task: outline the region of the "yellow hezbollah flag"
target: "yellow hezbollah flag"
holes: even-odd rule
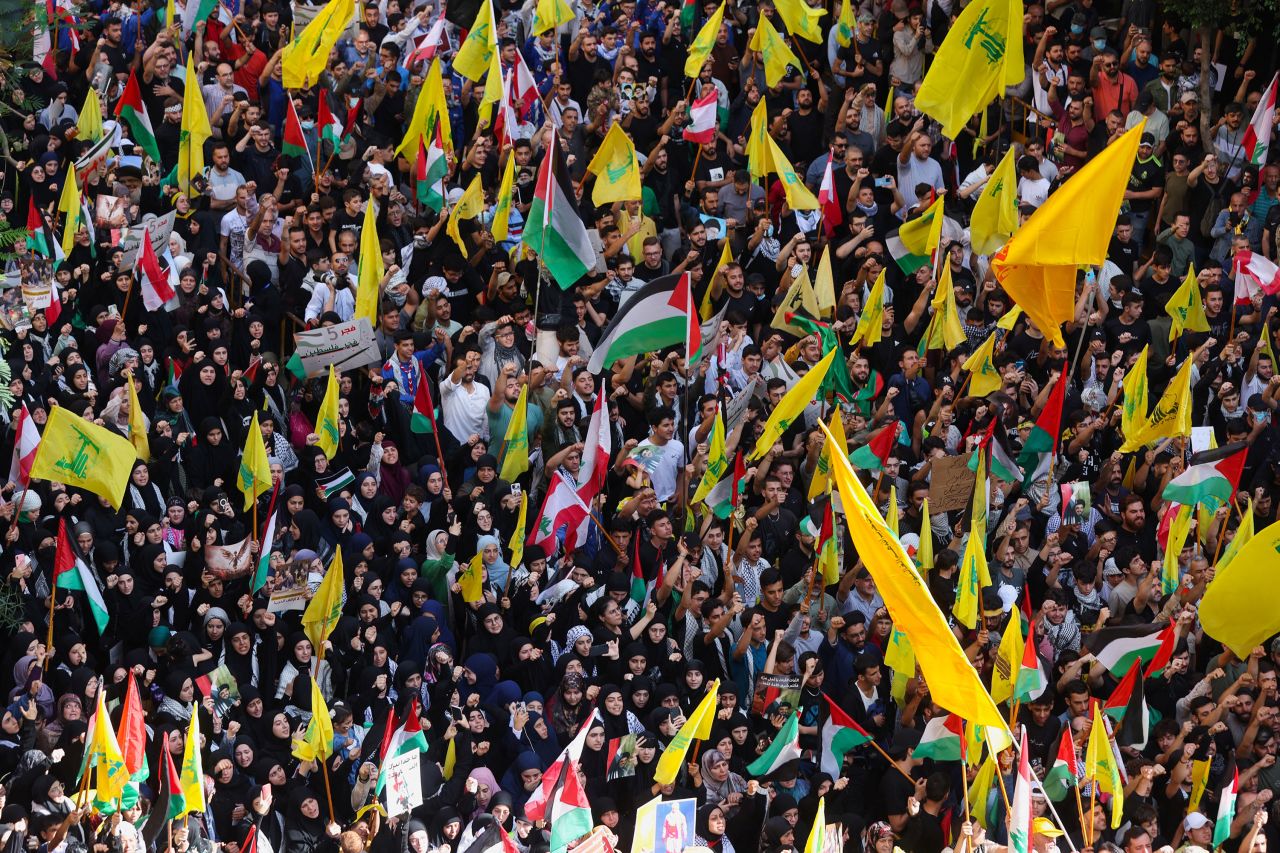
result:
[[[458,578],[461,589],[461,594],[464,601],[468,603],[483,601],[483,578],[484,568],[482,551],[477,551],[470,561],[467,567],[463,569]]]
[[[706,467],[692,500],[695,504],[703,501],[727,470],[729,463],[726,446],[725,426],[719,406],[717,409],[708,442]]]
[[[1113,230],[1114,212],[1119,210],[1130,175],[1145,122],[1134,127],[1066,181],[1035,213],[991,261],[998,281],[1047,338],[1058,347],[1064,345],[1059,325],[1074,316],[1076,272],[1079,265],[1099,265],[1104,261]]]
[[[31,477],[56,482],[90,491],[107,499],[118,510],[136,457],[135,449],[128,439],[85,420],[62,407],[55,406],[50,410],[46,426],[32,465]]]
[[[769,135],[769,124],[766,100],[762,98],[752,112],[746,151],[748,159],[748,172],[754,178],[761,178],[766,177],[770,170],[769,165],[770,157],[766,141]]]
[[[180,786],[183,805],[179,814],[174,816],[180,818],[194,812],[202,813],[206,811],[199,725],[199,708],[193,706],[185,743],[180,773]]]
[[[810,333],[805,328],[788,322],[786,317],[791,314],[802,314],[816,320],[821,314],[816,293],[811,284],[807,272],[802,269],[799,277],[794,279],[778,308],[771,323],[771,328],[782,330],[803,339]]]
[[[464,257],[469,257],[472,253],[467,247],[462,238],[459,228],[459,222],[464,219],[472,219],[483,213],[485,209],[483,189],[480,174],[477,173],[463,195],[454,206],[449,215],[446,231],[459,247]]]
[[[377,218],[373,199],[369,199],[365,206],[359,248],[355,318],[366,317],[374,328],[378,328],[378,306],[382,280],[385,274],[385,268],[376,222]]]
[[[1137,435],[1145,421],[1148,408],[1148,367],[1149,345],[1144,347],[1132,366],[1126,374],[1122,382],[1123,396],[1121,411],[1121,429],[1125,436]]]
[[[689,53],[684,68],[684,75],[689,78],[697,78],[710,53],[714,48],[720,31],[722,27],[725,8],[723,1],[718,8],[704,24],[689,47]]]
[[[799,36],[811,42],[822,43],[824,39],[822,28],[821,19],[826,13],[825,8],[814,8],[802,0],[776,0],[776,8],[792,36]]]
[[[714,720],[718,695],[719,679],[716,679],[693,712],[661,755],[655,768],[654,779],[657,783],[664,785],[672,783],[682,768],[685,757],[691,744],[694,739],[705,739],[710,736],[711,725]]]
[[[505,242],[509,236],[509,219],[512,206],[514,175],[514,156],[508,155],[506,164],[496,200],[491,228],[491,232],[495,242]]]
[[[1188,802],[1188,813],[1198,810],[1204,794],[1207,790],[1212,762],[1209,758],[1201,760],[1193,760],[1191,773],[1192,787]]]
[[[933,700],[947,710],[971,721],[1003,731],[1007,731],[1002,715],[987,692],[921,577],[912,566],[899,541],[893,537],[856,476],[846,454],[832,452],[832,469],[841,497],[852,540],[858,543],[859,555],[876,582],[877,589],[884,599],[895,627],[902,629],[910,640]],[[830,444],[834,440],[824,424],[820,424]]]
[[[722,283],[726,274],[725,267],[735,260],[731,249],[731,241],[729,237],[724,237],[721,242],[721,253],[716,266],[716,275]],[[704,322],[711,319],[713,312],[713,297],[716,279],[713,279],[706,289],[699,305],[699,318]]]
[[[318,413],[315,430],[318,437],[317,446],[321,448],[327,458],[332,458],[336,451],[340,442],[340,432],[338,420],[338,402],[340,394],[336,376],[332,363],[329,368],[326,391]]]
[[[899,701],[904,701],[907,682],[916,676],[916,658],[909,639],[905,633],[896,624],[892,627],[890,637],[884,653],[884,662],[892,670],[892,680],[891,693]]]
[[[487,0],[483,0],[468,35],[454,57],[453,70],[464,78],[474,82],[479,82],[489,69],[493,57],[497,52],[496,25],[491,3]]]
[[[247,434],[237,477],[237,486],[245,497],[245,511],[249,510],[258,496],[269,490],[272,484],[270,466],[257,415],[255,410]]]
[[[563,0],[537,0],[532,29],[535,36],[556,28],[563,24],[569,23],[576,19],[572,8]]]
[[[205,164],[203,145],[213,135],[201,88],[196,85],[185,86],[179,145],[177,172],[177,184],[179,191],[190,194],[192,177],[204,173]],[[199,79],[192,61],[193,54],[188,54],[185,80],[195,81]]]
[[[762,457],[787,430],[804,409],[818,397],[818,391],[840,348],[835,347],[788,391],[771,414],[749,458],[756,459]]]
[[[524,544],[526,533],[528,498],[528,491],[522,491],[516,526],[508,543],[508,547],[511,555],[509,564],[514,568],[520,566],[523,559]]]
[[[96,800],[105,802],[119,798],[130,775],[115,732],[111,726],[110,716],[105,704],[105,690],[99,684],[96,709],[92,719],[84,752],[84,775],[96,766]]]
[[[1024,652],[1024,640],[1022,634],[1020,618],[1010,618],[999,645],[993,667],[991,693],[992,699],[998,704],[1010,700],[1013,696],[1015,683],[1020,670]]]
[[[306,88],[319,80],[326,68],[334,46],[353,20],[355,8],[353,0],[331,0],[319,14],[305,27],[300,36],[285,48],[281,61],[283,86],[288,89]]]
[[[303,631],[311,642],[316,654],[320,659],[324,658],[324,644],[341,617],[344,586],[344,568],[341,549],[335,549],[334,556],[321,582],[307,606],[302,617]]]
[[[997,322],[997,327],[1006,331],[1012,332],[1018,319],[1023,313],[1022,308],[1013,304]]]
[[[822,254],[815,274],[814,285],[814,290],[820,315],[833,318],[836,304],[836,297],[831,258],[832,250],[829,244],[827,248]]]
[[[767,18],[762,16],[758,21],[756,30],[748,46],[749,50],[761,52],[765,70],[766,82],[769,87],[776,87],[785,75],[788,66],[792,66],[802,71],[805,67]]]
[[[885,274],[882,268],[868,296],[867,304],[863,306],[858,322],[850,342],[852,344],[862,343],[867,346],[875,345],[881,340],[885,302]]]
[[[1217,565],[1217,571],[1215,577],[1221,577],[1226,567],[1252,539],[1255,533],[1255,524],[1252,497],[1248,497],[1246,510],[1243,512],[1241,521],[1231,541],[1226,547]]]
[[[1022,39],[1023,5],[1015,0],[976,0],[962,11],[940,46],[915,99],[917,107],[940,122],[945,136],[954,139],[970,118],[1003,93],[1006,87],[1018,85],[1025,76]]]
[[[641,196],[641,176],[634,147],[630,139],[619,123],[613,121],[601,145],[587,166],[587,171],[597,177],[592,192],[592,200],[598,206],[626,200],[639,200]]]
[[[1190,435],[1191,423],[1191,369],[1195,359],[1188,357],[1167,387],[1149,416],[1137,426],[1133,434],[1127,434],[1119,452],[1128,453],[1138,449],[1159,439]]]
[[[129,431],[129,439],[137,454],[137,458],[147,462],[150,458],[149,443],[145,418],[142,411],[131,374],[126,380],[127,391],[129,400],[129,413],[128,417]]]
[[[500,478],[509,482],[513,481],[521,474],[529,470],[529,456],[527,414],[527,402],[528,388],[527,384],[522,386],[507,427],[503,442]]]
[[[996,764],[992,754],[987,754],[974,779],[968,790],[968,801],[971,805],[972,820],[978,825],[989,830],[993,828],[988,814],[988,803],[994,782],[996,770]]]
[[[818,201],[796,173],[793,166],[772,137],[766,136],[765,140],[769,165],[767,170],[776,173],[783,186],[788,207],[793,210],[815,210],[819,208]]]
[[[888,241],[891,249],[895,241],[900,242],[907,255],[914,257],[913,265],[917,268],[927,262],[940,245],[943,224],[945,219],[944,204],[946,196],[939,194],[933,203],[917,217],[905,223],[899,228],[896,237],[891,236]],[[912,272],[915,270],[904,266],[904,272]],[[898,262],[900,266],[908,259],[904,258]],[[894,252],[895,259],[900,256]]]
[[[945,258],[941,263],[941,278],[931,302],[934,313],[926,332],[925,341],[926,349],[937,349],[952,350],[967,340],[960,321],[956,304],[950,263]]]
[[[843,450],[847,451],[848,444],[843,424],[841,407],[836,406],[833,411],[828,430],[830,434],[834,436],[834,441],[824,442],[816,464],[807,495],[807,499],[811,501],[829,490],[834,485],[830,475],[832,447],[837,447]]]
[[[914,562],[919,569],[926,571],[934,567],[933,542],[933,535],[931,529],[931,520],[927,496],[922,501],[921,514],[922,521],[918,547]]]
[[[899,517],[899,509],[896,490],[896,486],[891,485],[889,489],[889,496],[885,516],[886,524],[892,534],[897,538],[901,539]]]
[[[842,0],[840,12],[836,24],[836,35],[838,44],[842,47],[847,47],[853,42],[856,19],[850,0]]]
[[[1095,781],[1099,790],[1111,794],[1112,798],[1111,829],[1119,828],[1123,807],[1123,785],[1116,763],[1116,759],[1111,747],[1108,727],[1103,717],[1100,703],[1094,705],[1094,716],[1086,752],[1085,779]]]
[[[962,365],[962,369],[969,371],[970,375],[969,396],[983,397],[1002,388],[1002,378],[993,361],[995,341],[995,335],[989,335],[983,343]]]
[[[1247,659],[1251,651],[1280,629],[1280,612],[1268,595],[1258,595],[1258,591],[1269,588],[1276,564],[1276,555],[1280,553],[1280,523],[1274,523],[1255,534],[1237,551],[1226,571],[1220,570],[1206,592],[1200,607],[1199,616],[1206,632],[1230,648],[1242,659]],[[1235,537],[1240,538],[1244,525]]]
[[[323,761],[333,753],[333,730],[331,718],[322,693],[316,680],[312,677],[310,681],[312,717],[300,738],[294,738],[292,746],[292,755],[304,761]]]
[[[103,138],[103,117],[100,100],[96,89],[90,87],[79,115],[77,126],[79,132],[77,138],[96,142]]]
[[[978,465],[978,476],[975,481],[972,517],[969,534],[961,563],[957,595],[952,611],[957,620],[971,630],[978,625],[981,608],[982,590],[992,584],[985,552],[986,536],[985,488],[987,484],[984,462],[980,459]]]
[[[71,168],[68,172],[59,200],[58,209],[64,216],[61,246],[64,255],[69,255],[74,247],[74,238],[79,229],[81,213],[81,194],[77,181],[75,169]]]
[[[994,170],[983,189],[973,211],[970,224],[972,246],[975,253],[989,255],[995,253],[1016,231],[1019,223],[1017,186],[1018,178],[1016,167],[1016,148],[1011,146]]]
[[[411,167],[416,168],[420,142],[425,146],[431,146],[434,135],[433,127],[438,123],[442,140],[446,151],[452,150],[452,136],[448,110],[443,88],[441,61],[438,56],[433,62],[419,92],[415,107],[404,138],[395,153],[404,156]]]
[[[1167,303],[1165,309],[1172,321],[1169,334],[1169,341],[1173,341],[1185,330],[1201,332],[1208,332],[1210,328],[1205,313],[1194,265],[1188,267],[1188,272],[1183,282]]]

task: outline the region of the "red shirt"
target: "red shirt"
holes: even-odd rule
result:
[[[1106,115],[1113,110],[1119,109],[1122,115],[1127,115],[1133,108],[1138,92],[1138,87],[1134,78],[1120,71],[1115,81],[1110,81],[1105,74],[1099,74],[1098,85],[1094,86],[1092,91],[1096,121],[1103,121]]]

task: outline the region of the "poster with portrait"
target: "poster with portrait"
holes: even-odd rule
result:
[[[1081,481],[1079,482],[1065,483],[1060,485],[1061,495],[1061,502],[1062,524],[1083,524],[1090,515],[1092,503],[1091,494],[1091,484]]]
[[[632,851],[653,851],[657,853],[682,853],[692,845],[696,830],[696,800],[691,798],[665,801],[658,797],[637,808],[634,840],[632,846]]]
[[[631,777],[635,775],[637,762],[636,755],[638,735],[629,734],[619,738],[611,738],[608,744],[607,761],[607,778],[610,782],[615,779]]]
[[[250,547],[250,539],[247,537],[240,542],[228,545],[207,545],[205,549],[206,570],[225,581],[245,576],[251,572],[254,564],[253,553]]]
[[[277,566],[271,572],[267,579],[265,588],[269,590],[268,612],[278,613],[296,610],[303,611],[310,596],[307,565],[296,561],[290,561]]]
[[[755,692],[752,703],[752,714],[766,716],[787,716],[799,707],[801,684],[799,674],[763,674],[757,679]]]

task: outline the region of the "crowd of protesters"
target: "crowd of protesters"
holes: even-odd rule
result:
[[[1018,709],[1037,777],[1048,773],[1067,728],[1082,759],[1095,701],[1109,698],[1117,679],[1089,655],[1089,635],[1109,627],[1174,622],[1173,660],[1144,684],[1152,722],[1146,744],[1121,744],[1127,782],[1120,828],[1097,791],[1056,803],[1065,839],[1038,820],[1035,849],[1208,850],[1222,792],[1238,771],[1240,796],[1227,850],[1267,851],[1280,775],[1280,640],[1239,659],[1200,629],[1195,609],[1249,503],[1257,529],[1276,521],[1280,489],[1275,297],[1235,298],[1238,253],[1277,259],[1280,166],[1244,157],[1245,132],[1275,68],[1274,39],[1224,28],[1207,44],[1157,3],[1059,0],[1025,5],[1026,82],[949,140],[912,99],[960,4],[855,2],[845,38],[838,3],[823,20],[825,44],[796,43],[808,66],[767,87],[761,56],[745,48],[761,15],[787,32],[772,0],[729,0],[719,41],[695,82],[680,74],[691,38],[718,3],[570,0],[577,20],[533,37],[531,3],[495,6],[502,68],[522,57],[540,92],[500,143],[480,118],[483,89],[449,69],[474,9],[450,18],[430,60],[418,48],[443,10],[431,3],[363,2],[316,86],[286,91],[280,65],[296,10],[269,0],[222,4],[190,30],[165,24],[163,2],[60,4],[49,58],[14,70],[20,95],[0,113],[7,139],[0,211],[20,230],[34,207],[59,241],[63,181],[90,143],[77,138],[78,108],[93,87],[108,117],[135,74],[162,154],[157,164],[124,132],[83,181],[85,217],[66,256],[45,260],[20,239],[7,266],[4,321],[6,450],[22,407],[40,427],[57,405],[128,435],[130,381],[144,410],[150,457],[136,461],[122,505],[48,481],[5,489],[0,841],[8,851],[239,852],[252,838],[280,853],[461,853],[489,848],[498,824],[519,853],[549,850],[548,819],[529,821],[523,806],[590,716],[580,767],[594,819],[632,850],[636,808],[656,797],[697,799],[693,844],[720,853],[801,849],[820,802],[850,851],[928,853],[1008,842],[998,788],[980,810],[964,794],[978,767],[913,757],[935,705],[923,678],[895,679],[884,661],[894,622],[836,512],[840,581],[815,584],[816,544],[828,497],[808,495],[824,440],[817,423],[839,404],[851,452],[887,423],[904,427],[874,491],[884,512],[894,497],[903,545],[914,555],[927,537],[936,558],[924,581],[949,618],[969,529],[968,508],[921,515],[938,461],[971,450],[992,424],[1015,456],[1056,384],[1067,386],[1053,482],[992,480],[986,553],[992,570],[977,629],[954,628],[973,666],[989,680],[1002,634],[1025,607],[1049,689]],[[995,166],[1015,143],[1022,215],[1142,118],[1147,124],[1105,266],[1080,275],[1078,309],[1059,348],[1023,316],[1009,331],[995,325],[1014,306],[969,242],[968,216]],[[728,448],[750,451],[775,404],[824,355],[820,339],[774,323],[781,296],[827,252],[835,275],[834,331],[846,342],[882,269],[889,293],[881,341],[837,358],[857,394],[810,407],[763,457],[746,462],[742,505],[724,520],[689,500],[703,473],[716,412],[751,394]],[[1158,546],[1164,486],[1188,464],[1190,435],[1122,455],[1120,381],[1147,345],[1152,390],[1194,358],[1192,423],[1213,443],[1249,443],[1237,500],[1197,517],[1182,554]],[[612,124],[626,131],[643,161],[643,198],[596,209],[579,183],[578,215],[598,238],[599,269],[576,282],[554,282],[519,236],[548,146],[559,146],[575,184]],[[285,369],[298,331],[352,320],[364,205],[374,204],[385,267],[375,332],[380,361],[340,375],[340,443],[332,458],[319,449],[315,426],[325,382]],[[516,160],[509,239],[495,242],[488,212],[460,224],[465,253],[419,198],[399,146],[430,62],[442,62],[450,117],[449,204],[479,175],[491,209],[508,157]],[[726,311],[719,350],[689,366],[682,344],[590,372],[585,366],[607,323],[646,281],[688,272],[698,301]],[[597,397],[605,396],[613,456],[588,537],[570,553],[529,544],[509,563],[523,493],[532,531],[552,474],[576,482]],[[130,678],[147,708],[148,769],[118,804],[93,808],[78,792],[89,719],[103,690],[115,722]],[[885,240],[945,193],[943,245],[967,344],[918,354],[936,284],[931,266],[903,275]],[[753,179],[744,154],[752,110],[765,99],[770,133],[815,193],[830,161],[842,218],[829,237],[819,212],[790,210],[778,178]],[[385,732],[417,709],[429,748],[420,761],[424,805],[395,816],[371,809]],[[192,714],[199,715],[207,809],[144,835],[165,747],[179,765]],[[165,258],[177,296],[149,311],[118,246],[127,226],[177,211]],[[313,592],[338,554],[345,568],[344,615],[320,652],[300,628],[301,609],[271,606],[288,581]],[[164,179],[177,164],[185,90],[200,85],[212,128],[204,173],[188,190]],[[716,721],[672,785],[653,781],[657,758],[717,679]],[[758,779],[747,770],[785,724],[786,710],[760,700],[771,683],[792,689],[803,756]],[[255,413],[279,487],[248,508],[236,486],[240,454]],[[109,607],[100,629],[84,591],[49,590],[61,523]],[[849,752],[836,779],[820,771],[827,696],[876,740]],[[1170,339],[1165,303],[1194,266],[1210,330]],[[334,752],[323,769],[292,752],[311,715],[313,677],[332,716]],[[529,467],[514,483],[501,478],[508,423],[527,387]],[[205,554],[249,540],[269,564],[267,584],[213,568]],[[1001,390],[968,397],[962,362],[994,333]],[[680,139],[691,101],[714,90],[720,115],[715,140],[700,149]],[[410,427],[420,376],[438,407],[434,433]],[[24,287],[53,278],[61,311],[24,309]],[[1057,483],[1090,484],[1092,499],[1083,516],[1064,512]],[[289,98],[301,121],[307,152],[281,154]],[[481,554],[484,601],[464,602],[458,577]],[[337,150],[316,125],[321,103],[347,127]],[[231,674],[238,699],[222,704],[206,685]],[[1012,792],[1017,761],[1011,748],[998,757],[1000,780]],[[1161,566],[1178,559],[1178,591],[1161,595]]]

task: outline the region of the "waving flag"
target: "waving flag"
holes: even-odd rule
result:
[[[1270,148],[1270,141],[1275,122],[1277,95],[1277,82],[1280,78],[1280,74],[1276,74],[1262,95],[1246,130],[1243,140],[1243,148],[1250,164],[1260,166],[1266,163]]]
[[[718,92],[714,87],[709,87],[707,92],[693,103],[690,108],[690,124],[682,130],[682,134],[685,141],[701,144],[706,144],[713,141],[716,135]]]

